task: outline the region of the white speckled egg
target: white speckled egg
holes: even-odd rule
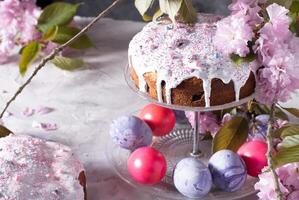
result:
[[[174,176],[173,174],[174,184],[175,186],[180,193],[190,198],[199,198],[204,196],[210,192],[212,184],[212,178],[209,170],[200,160],[190,157],[189,158],[185,158],[180,161],[176,166],[174,170]]]

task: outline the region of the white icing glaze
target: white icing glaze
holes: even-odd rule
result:
[[[83,200],[84,198],[83,188],[79,183],[78,177],[83,168],[80,162],[72,152],[70,148],[64,145],[35,138],[23,135],[14,135],[10,135],[0,139],[0,199],[7,200],[19,200],[23,199],[38,200]]]
[[[176,87],[184,80],[194,77],[202,79],[206,107],[210,106],[211,83],[212,79],[216,78],[221,80],[226,84],[233,80],[236,98],[234,99],[239,100],[240,90],[249,77],[251,70],[253,71],[255,63],[253,62],[249,64],[245,63],[240,66],[236,66],[229,57],[219,53],[212,44],[216,28],[215,24],[221,17],[203,13],[198,16],[198,22],[192,27],[178,23],[174,25],[170,24],[159,24],[152,22],[146,25],[141,32],[134,36],[129,45],[129,55],[131,63],[139,79],[139,87],[142,92],[146,92],[146,84],[143,75],[148,72],[157,72],[157,91],[158,101],[163,102],[161,82],[165,80],[166,98],[166,102],[171,104],[171,89]]]

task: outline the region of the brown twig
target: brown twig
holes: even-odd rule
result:
[[[272,174],[274,182],[275,187],[275,191],[277,195],[277,200],[283,200],[283,195],[280,188],[279,181],[280,183],[279,178],[275,170],[273,162],[272,149],[273,151],[273,140],[272,136],[273,130],[273,126],[275,122],[275,104],[272,104],[270,112],[269,123],[268,121],[267,138],[267,144],[268,148],[266,156],[267,156],[268,166]]]
[[[25,83],[19,87],[19,88],[6,104],[0,115],[0,119],[1,119],[8,108],[11,104],[18,96],[24,89],[32,80],[40,70],[44,67],[46,63],[55,58],[56,55],[79,38],[81,36],[85,33],[99,20],[108,14],[112,9],[114,7],[122,0],[116,0],[97,16],[86,26],[77,34],[69,40],[63,44],[54,49],[49,55],[43,58],[31,75]]]

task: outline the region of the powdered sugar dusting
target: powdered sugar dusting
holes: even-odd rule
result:
[[[149,72],[157,72],[157,92],[158,100],[162,102],[162,90],[161,83],[165,80],[166,98],[167,103],[171,103],[171,89],[176,87],[183,81],[190,78],[195,77],[202,79],[203,81],[205,96],[205,106],[210,107],[211,80],[217,78],[222,80],[226,84],[233,80],[236,92],[236,100],[239,100],[239,96],[240,90],[247,80],[253,67],[254,63],[248,64],[243,64],[237,67],[228,56],[225,56],[218,52],[212,44],[216,29],[216,23],[221,17],[205,14],[200,14],[198,23],[191,27],[184,24],[159,24],[152,22],[145,26],[142,31],[135,36],[130,43],[129,50],[130,61],[136,72],[139,79],[139,87],[141,91],[146,92],[146,84],[142,74]]]
[[[73,199],[83,200],[84,196],[83,189],[78,180],[78,175],[83,169],[82,165],[74,155],[69,147],[54,142],[50,142],[24,135],[14,135],[13,134],[0,139],[0,189],[1,199],[32,199],[41,200],[54,199],[75,200]]]

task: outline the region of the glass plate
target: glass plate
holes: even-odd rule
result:
[[[106,156],[110,164],[118,175],[125,181],[139,190],[151,194],[156,200],[163,199],[170,199],[177,200],[188,199],[180,194],[175,188],[173,184],[173,180],[172,176],[174,168],[177,162],[186,157],[190,156],[193,142],[193,129],[189,128],[184,128],[182,129],[178,129],[163,137],[155,138],[152,146],[160,151],[164,154],[167,161],[167,172],[165,178],[159,184],[152,186],[141,185],[135,182],[130,176],[127,169],[127,160],[130,154],[130,151],[121,148],[117,145],[113,144],[110,139],[106,147]],[[254,185],[258,179],[248,176],[246,183],[239,191],[232,193],[224,192],[213,188],[207,196],[200,199],[205,200],[231,200],[242,199],[247,196],[255,194]],[[211,155],[211,141],[201,141],[200,144],[201,155],[198,159],[207,164],[208,160]]]

